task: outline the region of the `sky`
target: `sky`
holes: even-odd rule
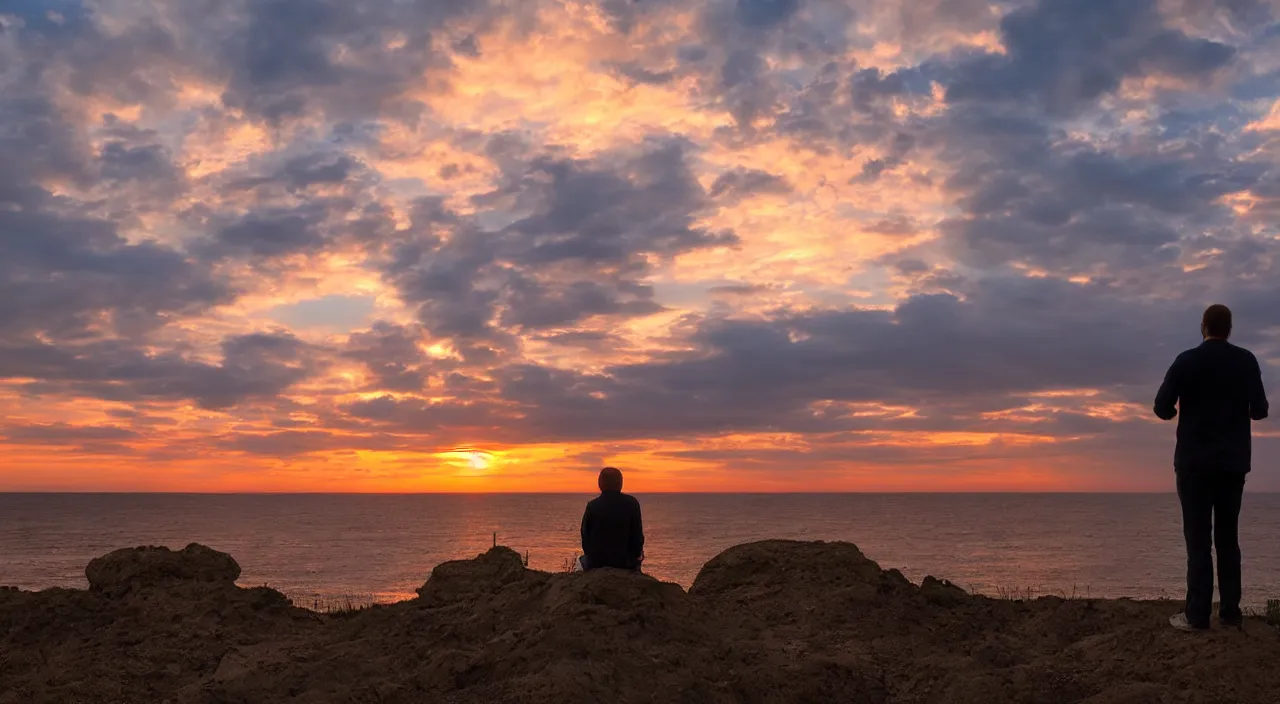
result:
[[[0,3],[0,490],[163,491],[592,491],[601,465],[621,466],[633,491],[1169,491],[1174,427],[1151,414],[1155,390],[1175,354],[1199,343],[1199,314],[1212,302],[1234,308],[1237,342],[1256,352],[1268,384],[1280,378],[1280,0],[187,0],[5,0]],[[1280,425],[1255,424],[1253,490],[1280,490]]]

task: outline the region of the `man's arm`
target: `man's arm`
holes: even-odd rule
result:
[[[642,523],[642,517],[638,500],[634,506],[629,533],[629,555],[633,563],[638,565],[643,555],[644,539]]]
[[[1268,418],[1269,406],[1261,376],[1261,369],[1256,357],[1252,357],[1253,368],[1251,372],[1250,415],[1252,420],[1259,421]]]
[[[590,531],[590,503],[588,503],[582,518],[580,532],[582,550],[585,556],[587,549],[588,536]]]
[[[1172,420],[1177,414],[1176,403],[1179,397],[1179,380],[1181,356],[1174,361],[1168,370],[1155,398],[1154,407],[1154,412],[1157,417],[1163,420]]]

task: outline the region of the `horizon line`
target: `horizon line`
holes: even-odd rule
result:
[[[596,495],[599,491],[427,491],[405,492],[375,491],[160,491],[138,490],[0,490],[0,495],[100,495],[213,496],[489,496],[553,495],[574,496]],[[699,491],[647,491],[627,492],[637,495],[794,495],[800,496],[839,495],[1132,495],[1177,494],[1174,489],[1162,490],[1037,490],[929,491],[905,490],[791,491]],[[1277,490],[1245,490],[1252,494],[1280,494]]]

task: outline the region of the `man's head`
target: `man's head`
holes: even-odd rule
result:
[[[1228,339],[1232,329],[1232,313],[1225,305],[1215,304],[1210,306],[1205,310],[1202,320],[1202,336],[1206,339]]]
[[[623,476],[619,469],[612,467],[604,467],[599,474],[598,484],[600,491],[621,491],[623,484]]]

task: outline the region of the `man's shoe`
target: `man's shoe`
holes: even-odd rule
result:
[[[1243,627],[1243,615],[1227,616],[1221,616],[1220,614],[1219,619],[1220,624],[1224,627],[1239,628]]]
[[[1191,624],[1186,617],[1185,612],[1179,612],[1169,618],[1169,622],[1172,627],[1178,630],[1186,632],[1197,632],[1207,630],[1207,628],[1201,627],[1197,627]]]

